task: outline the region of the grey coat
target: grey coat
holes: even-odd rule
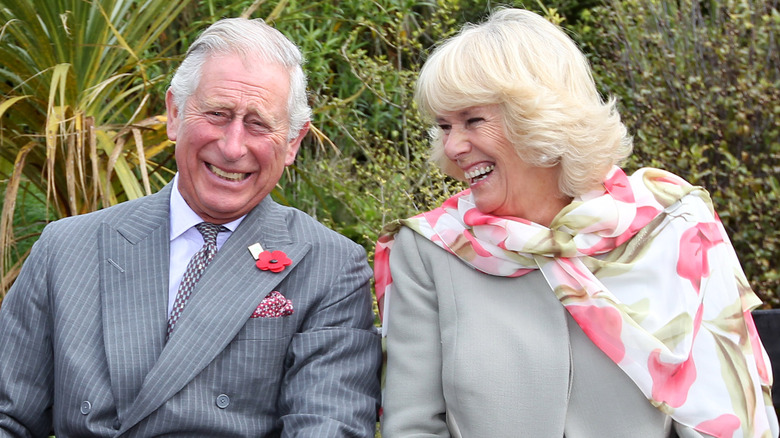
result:
[[[386,385],[383,402],[382,438],[443,437],[513,437],[548,438],[553,437],[584,438],[624,437],[665,438],[676,432],[685,437],[699,437],[698,432],[673,424],[671,418],[652,405],[621,369],[591,342],[561,304],[538,270],[518,278],[495,277],[477,271],[408,228],[403,228],[397,236],[389,258],[394,290],[385,310],[388,316]]]
[[[53,431],[58,437],[177,436],[307,436],[373,436],[379,392],[378,373],[381,360],[380,340],[374,329],[369,290],[370,271],[362,248],[331,231],[297,210],[283,207],[267,199],[251,211],[219,251],[194,290],[170,340],[165,344],[169,267],[169,204],[170,184],[159,193],[87,215],[60,220],[46,227],[0,310],[0,436],[46,436]],[[278,274],[257,269],[247,247],[257,241],[270,250],[283,250],[294,263]],[[249,318],[263,298],[275,289],[293,302],[294,314],[278,318]]]

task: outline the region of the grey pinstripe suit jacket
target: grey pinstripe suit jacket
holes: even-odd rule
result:
[[[46,227],[0,310],[0,436],[46,436],[52,431],[60,438],[71,436],[224,436],[373,437],[379,395],[380,339],[374,330],[369,287],[370,272],[363,249],[300,212],[265,199],[245,219],[221,249],[197,285],[171,339],[165,343],[169,258],[169,200],[171,188],[169,184],[160,193],[89,214],[57,221]],[[258,270],[246,247],[257,241],[270,250],[283,250],[294,263],[279,274]],[[249,318],[262,299],[275,289],[292,301],[295,313],[284,318]]]

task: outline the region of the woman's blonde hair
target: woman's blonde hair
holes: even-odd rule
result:
[[[547,167],[561,163],[560,192],[569,196],[580,195],[599,186],[611,166],[621,163],[632,151],[632,141],[615,107],[615,99],[603,100],[596,89],[587,60],[577,46],[560,28],[533,12],[517,9],[500,9],[492,14],[486,22],[476,25],[468,24],[459,33],[436,48],[423,66],[418,79],[415,98],[422,112],[431,117],[444,112],[455,111],[475,106],[498,104],[502,111],[506,136],[523,160],[534,166]],[[432,130],[432,160],[451,176],[463,179],[462,171],[445,157],[440,128],[434,126]]]

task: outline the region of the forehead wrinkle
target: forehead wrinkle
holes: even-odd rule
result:
[[[257,64],[249,61],[262,60],[257,58],[248,58],[232,54],[212,58],[204,68],[203,77],[196,93],[200,93],[201,105],[211,108],[221,108],[232,112],[242,117],[258,117],[266,124],[270,126],[278,126],[281,130],[289,124],[289,112],[288,103],[290,90],[289,77],[278,70],[286,73],[287,69],[283,65],[272,63],[257,69]],[[225,69],[221,58],[230,61],[237,59],[243,64],[245,70],[241,75]]]

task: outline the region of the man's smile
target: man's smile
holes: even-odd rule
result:
[[[206,163],[207,168],[214,174],[223,179],[236,182],[241,181],[245,179],[249,176],[249,173],[244,173],[228,172],[221,169],[209,163]]]

